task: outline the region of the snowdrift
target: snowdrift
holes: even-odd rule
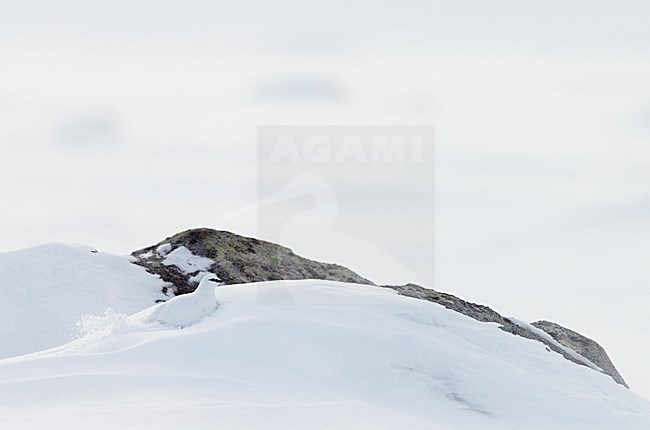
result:
[[[84,337],[50,350],[0,361],[0,428],[47,429],[289,429],[568,429],[650,429],[650,403],[614,382],[610,377],[570,362],[538,343],[500,331],[495,323],[481,323],[432,303],[401,296],[389,289],[324,281],[277,281],[214,288],[218,307],[197,315],[197,321],[183,329],[155,322],[147,323],[113,311],[86,321]]]
[[[75,338],[77,321],[86,314],[102,314],[109,307],[120,313],[130,314],[154,305],[157,300],[169,299],[162,293],[163,281],[130,262],[129,257],[116,256],[100,252],[88,247],[59,244],[48,244],[28,249],[0,254],[0,358],[15,356],[57,346],[70,341]]]

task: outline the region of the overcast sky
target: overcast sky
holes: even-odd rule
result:
[[[601,341],[633,389],[650,398],[650,374],[646,371],[650,296],[648,254],[650,211],[650,26],[650,3],[643,1],[403,1],[399,2],[343,1],[313,2],[114,1],[0,1],[0,249],[6,251],[52,241],[89,244],[122,255],[190,227],[207,226],[258,236],[255,209],[260,168],[256,150],[256,126],[278,124],[435,125],[435,279],[422,282],[526,320],[550,319]],[[293,217],[283,243],[312,258],[335,259],[378,282],[400,282],[404,266],[416,270],[425,266],[430,244],[415,239],[413,231],[429,232],[433,224],[420,216],[433,204],[424,190],[421,207],[412,206],[420,178],[404,174],[402,199],[381,193],[380,177],[360,183],[354,177],[354,166],[346,165],[333,189],[339,208],[328,228],[361,240],[343,246],[339,236],[312,233],[314,216]],[[373,213],[389,213],[393,221],[384,227],[385,242],[370,239],[376,232]],[[376,265],[365,251],[370,245],[392,257]],[[341,204],[356,199],[364,205]]]

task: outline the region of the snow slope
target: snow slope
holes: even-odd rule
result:
[[[473,429],[647,430],[650,426],[650,403],[614,382],[610,377],[570,362],[536,342],[505,333],[494,324],[481,323],[433,303],[400,296],[390,289],[322,281],[278,281],[217,287],[215,293],[219,305],[213,312],[185,329],[135,322],[124,315],[110,313],[90,320],[85,337],[55,349],[0,361],[0,429],[216,429]]]
[[[119,312],[130,314],[152,306],[157,299],[167,299],[162,293],[163,282],[155,276],[148,274],[145,269],[130,263],[129,257],[116,256],[96,251],[88,247],[59,244],[48,244],[29,249],[0,254],[0,359],[58,346],[75,338],[75,324],[84,314],[101,314],[109,307]]]

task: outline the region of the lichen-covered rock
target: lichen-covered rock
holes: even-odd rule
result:
[[[384,285],[382,287],[390,288],[402,295],[432,302],[437,303],[447,308],[482,322],[491,322],[498,323],[503,331],[540,342],[546,345],[548,349],[562,355],[566,359],[583,366],[586,364],[540,335],[517,324],[486,306],[468,302],[450,294],[440,292],[413,284],[408,284],[400,286]],[[531,325],[546,332],[561,345],[575,352],[600,368],[616,382],[628,388],[628,386],[616,369],[603,348],[595,342],[577,333],[556,324],[545,321],[539,321]]]
[[[158,244],[133,252],[134,263],[143,266],[151,273],[159,275],[177,295],[193,292],[200,280],[200,274],[207,271],[216,274],[224,284],[233,284],[277,280],[306,279],[319,279],[372,285],[372,282],[342,266],[310,260],[294,254],[291,249],[273,243],[238,235],[230,232],[201,228],[184,231],[168,238]],[[184,264],[170,258],[175,253],[187,258]],[[205,264],[206,259],[212,260],[212,264]],[[189,251],[181,253],[182,247]]]
[[[546,332],[560,344],[573,350],[593,363],[602,369],[604,373],[610,375],[616,382],[629,388],[627,384],[615,367],[605,350],[596,342],[574,331],[552,322],[542,320],[532,323],[532,325]]]
[[[501,324],[506,324],[507,320],[493,310],[486,306],[480,305],[465,301],[453,295],[425,288],[416,284],[409,283],[409,284],[399,286],[387,285],[383,285],[382,287],[390,288],[397,291],[401,295],[412,297],[437,303],[449,309],[460,313],[482,322],[495,322]]]
[[[145,267],[149,272],[160,276],[176,295],[193,292],[206,272],[216,274],[222,284],[234,284],[278,280],[319,279],[373,285],[370,281],[340,265],[318,262],[294,254],[291,249],[276,244],[223,231],[203,228],[184,231],[166,239],[155,245],[136,251],[132,254],[134,263]],[[530,325],[518,324],[485,306],[469,302],[452,295],[425,288],[415,284],[397,286],[383,285],[402,295],[436,303],[479,321],[497,323],[503,331],[544,343],[548,349],[579,365],[594,364],[621,385],[627,386],[602,347],[592,340],[556,324],[545,321],[539,321]],[[579,357],[583,357],[591,362],[586,364]],[[581,356],[576,357],[572,351]]]

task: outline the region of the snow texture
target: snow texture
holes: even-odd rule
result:
[[[163,260],[163,264],[167,266],[175,266],[185,274],[192,274],[198,271],[205,272],[214,264],[213,260],[208,258],[195,255],[188,249],[183,246],[181,246],[168,253],[164,254],[167,257]]]
[[[433,303],[402,296],[389,289],[324,281],[275,281],[219,287],[213,291],[220,306],[182,330],[161,323],[160,318],[142,319],[112,312],[83,320],[84,335],[76,341],[51,350],[0,361],[0,428],[66,430],[79,428],[108,429],[263,429],[268,430],[343,429],[564,430],[647,430],[650,426],[650,403],[615,382],[607,376],[548,352],[543,344],[503,332],[495,323],[482,323]],[[63,306],[43,289],[37,298]]]
[[[167,243],[161,245],[156,249],[156,253],[162,257],[166,256],[172,249],[172,248],[171,244]]]
[[[56,346],[71,341],[76,336],[76,324],[81,317],[87,314],[103,314],[109,307],[119,313],[131,314],[151,306],[158,300],[167,298],[162,292],[163,282],[157,277],[146,272],[144,268],[132,264],[129,257],[117,256],[99,252],[93,252],[93,248],[60,244],[55,243],[19,251],[0,253],[0,324],[0,358],[10,357]]]
[[[600,372],[604,371],[599,367],[589,360],[568,347],[566,347],[558,342],[550,335],[544,331],[532,325],[522,321],[515,318],[509,317],[510,320],[517,325],[533,333],[539,337],[545,339],[550,343],[586,366],[594,370]]]

